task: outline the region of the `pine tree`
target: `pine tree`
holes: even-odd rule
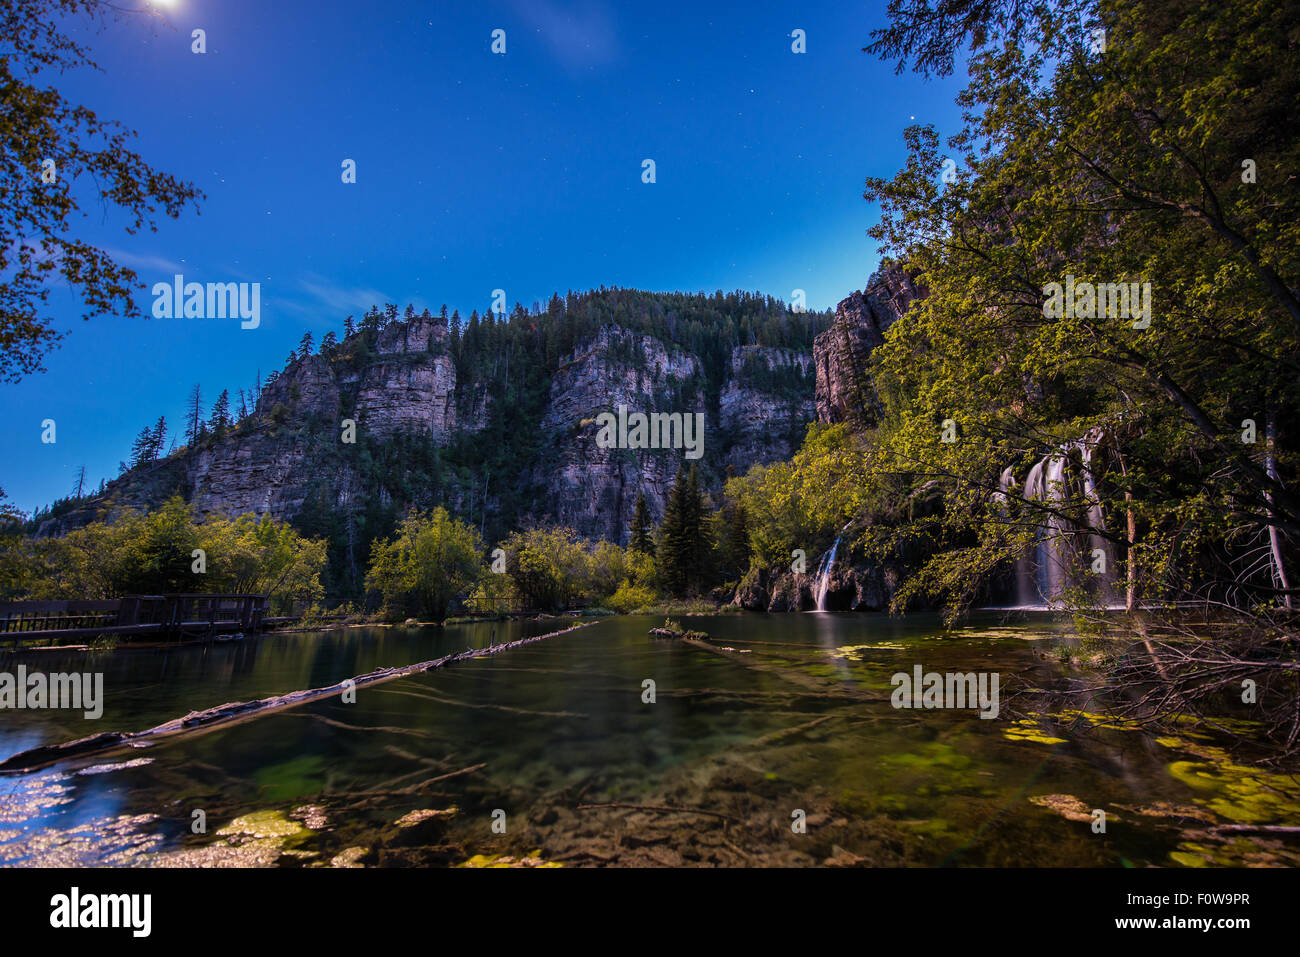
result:
[[[153,434],[151,428],[146,426],[133,442],[131,452],[130,468],[136,468],[151,461],[152,438]]]
[[[167,431],[166,421],[164,416],[160,416],[152,429],[150,453],[151,459],[155,461],[163,455],[166,441]]]
[[[314,338],[311,332],[307,330],[300,341],[297,353],[298,358],[303,359],[309,358],[312,354],[314,345]]]
[[[693,465],[688,472],[683,464],[679,471],[669,496],[660,530],[658,552],[661,583],[669,593],[679,595],[700,591],[704,586],[706,577],[707,543],[703,520],[704,506],[699,486],[698,473]]]
[[[337,347],[337,337],[333,330],[329,330],[323,338],[321,344],[321,354],[327,357],[331,356]]]
[[[353,318],[350,314],[344,321],[344,335],[345,339],[349,338],[355,335],[356,331],[356,327]]]
[[[709,538],[706,528],[703,499],[699,483],[698,468],[693,464],[687,474],[683,536],[686,546],[686,565],[685,569],[687,590],[693,593],[704,590],[708,577],[708,564]]]
[[[748,571],[752,553],[749,537],[747,512],[743,503],[737,503],[731,511],[726,529],[726,552],[732,566],[730,570],[733,575],[743,577]]]
[[[197,441],[203,421],[202,416],[202,401],[200,384],[196,384],[193,388],[187,406],[187,440],[191,445]]]
[[[654,543],[651,535],[652,525],[643,493],[638,492],[632,522],[630,528],[631,532],[629,548],[634,551],[653,556],[655,552]]]
[[[210,425],[213,433],[219,436],[223,435],[230,425],[229,404],[228,390],[223,390],[214,404],[210,416]]]
[[[85,465],[79,467],[76,477],[73,493],[74,498],[79,499],[83,498],[85,479]]]

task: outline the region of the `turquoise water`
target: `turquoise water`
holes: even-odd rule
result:
[[[1051,621],[984,615],[949,633],[930,616],[809,614],[682,617],[682,626],[709,633],[706,646],[650,639],[645,632],[663,619],[620,617],[504,653],[359,690],[355,704],[326,699],[215,730],[0,780],[0,864],[380,866],[555,862],[566,865],[1004,865],[1133,866],[1211,863],[1296,863],[1295,845],[1258,837],[1227,839],[1206,829],[1244,819],[1300,824],[1300,788],[1276,775],[1257,780],[1239,770],[1204,727],[1156,736],[1105,720],[1104,703],[1075,699],[1074,642]],[[214,705],[327,685],[347,677],[566,626],[553,620],[424,628],[364,628],[160,650],[10,655],[0,666],[105,672],[106,713],[93,723],[72,712],[0,712],[0,755],[106,730],[139,730]],[[918,664],[927,671],[999,673],[1002,705],[997,720],[982,720],[974,709],[909,710],[892,707],[890,676]],[[1106,811],[1105,833],[1096,831],[1095,810]],[[207,828],[195,834],[196,810]]]

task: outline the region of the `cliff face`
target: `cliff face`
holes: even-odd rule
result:
[[[699,389],[700,360],[649,336],[637,336],[613,326],[581,346],[562,363],[551,384],[550,399],[540,424],[549,450],[533,469],[533,481],[543,490],[544,500],[537,502],[533,518],[549,518],[589,536],[625,543],[638,491],[645,495],[651,514],[657,518],[661,514],[684,450],[601,448],[596,441],[600,428],[596,420],[603,411],[617,414],[620,404],[630,413],[704,411],[704,399]],[[705,457],[710,453],[707,421],[704,439]]]
[[[444,504],[494,535],[530,522],[565,524],[584,534],[625,544],[637,494],[645,494],[652,518],[657,521],[682,461],[699,467],[705,487],[716,492],[728,475],[791,456],[811,421],[870,423],[875,401],[867,370],[871,353],[920,292],[900,267],[888,266],[838,306],[831,324],[808,348],[721,344],[701,319],[693,326],[697,353],[679,346],[674,302],[648,304],[664,316],[658,325],[593,324],[543,361],[539,345],[530,359],[517,350],[570,320],[563,314],[525,319],[529,333],[508,350],[485,351],[480,337],[465,367],[466,340],[454,339],[445,320],[426,315],[381,323],[320,354],[297,359],[264,387],[252,416],[167,458],[133,469],[108,485],[107,492],[42,523],[40,534],[58,534],[119,508],[153,508],[178,491],[203,515],[269,514],[365,548],[368,537],[406,509]],[[600,447],[598,416],[619,409],[704,416],[703,455],[687,461],[683,449]],[[344,442],[344,422],[355,422],[356,442]],[[752,328],[730,339],[754,342]],[[522,384],[506,398],[506,384]],[[725,305],[713,296],[709,310]]]
[[[847,422],[864,425],[875,419],[876,400],[866,372],[869,358],[873,350],[883,343],[885,333],[921,293],[902,269],[896,265],[889,265],[872,278],[865,290],[853,294],[839,303],[831,326],[816,338],[814,349],[816,372],[816,411],[818,420],[826,423]]]
[[[416,318],[389,326],[380,332],[376,350],[382,361],[368,367],[355,383],[358,391],[356,403],[357,419],[376,435],[390,436],[400,431],[429,432],[441,441],[456,427],[456,370],[447,349],[448,334],[445,324]]]
[[[730,376],[719,398],[719,424],[733,442],[724,452],[723,463],[739,475],[753,464],[788,458],[800,444],[807,424],[816,418],[816,404],[807,384],[812,381],[813,357],[805,353],[754,346],[743,346],[733,349],[730,359]]]
[[[185,458],[184,475],[192,503],[201,515],[255,513],[293,520],[299,513],[310,489],[322,483],[331,487],[336,504],[343,506],[356,477],[345,463],[328,462],[318,452],[332,445],[344,450],[344,420],[353,420],[357,431],[384,442],[402,432],[430,435],[436,443],[444,443],[455,428],[456,371],[447,349],[446,325],[417,318],[387,326],[377,336],[374,360],[359,370],[318,355],[298,360],[263,389],[256,421],[234,430]]]
[[[550,402],[540,425],[554,454],[544,457],[533,472],[533,481],[544,490],[543,516],[592,536],[625,543],[638,492],[644,495],[653,518],[660,517],[679,465],[683,462],[684,450],[601,448],[597,442],[599,413],[616,413],[620,404],[632,412],[704,413],[705,419],[700,468],[719,480],[730,470],[741,474],[752,465],[789,457],[816,414],[811,385],[812,357],[789,350],[747,345],[733,349],[716,409],[705,392],[700,358],[649,336],[638,336],[610,327],[569,356],[552,381]]]
[[[378,504],[401,510],[410,505],[446,504],[478,524],[496,519],[510,496],[519,506],[506,523],[553,522],[575,527],[581,534],[625,543],[638,491],[645,495],[653,519],[658,520],[685,450],[679,449],[600,448],[596,439],[602,412],[704,413],[703,455],[695,461],[707,486],[716,489],[729,472],[790,456],[816,412],[811,354],[757,345],[732,348],[721,382],[710,387],[703,359],[667,341],[611,325],[577,344],[544,383],[540,415],[517,426],[536,435],[533,450],[503,475],[443,462],[422,471],[409,466],[412,446],[430,459],[493,440],[485,430],[496,395],[480,382],[459,382],[445,322],[418,317],[385,325],[358,360],[354,340],[345,340],[339,353],[300,358],[265,386],[255,412],[233,428],[159,462],[136,469],[109,484],[108,493],[41,529],[50,534],[85,523],[113,507],[151,508],[179,490],[202,515],[266,514],[293,521],[309,509],[338,518],[351,537],[357,514]],[[357,443],[343,442],[344,421],[355,421]]]

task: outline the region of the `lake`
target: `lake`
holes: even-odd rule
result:
[[[827,614],[682,616],[681,625],[710,635],[702,645],[647,636],[663,618],[609,617],[577,631],[448,668],[358,689],[355,704],[333,697],[221,728],[0,779],[0,865],[263,866],[760,866],[1178,866],[1300,863],[1294,839],[1213,830],[1226,824],[1300,825],[1300,781],[1251,767],[1220,733],[1247,724],[1237,716],[1215,729],[1193,721],[1156,735],[1115,718],[1109,703],[1077,695],[1089,650],[1046,615],[979,613],[947,632],[934,615]],[[411,627],[368,627],[172,648],[0,654],[0,670],[103,671],[105,712],[97,722],[70,711],[6,711],[0,714],[0,759],[25,749],[110,730],[140,730],[203,708],[335,683],[350,676],[564,628],[568,620]],[[892,675],[924,671],[999,675],[1000,713],[989,721],[976,708],[906,709],[891,705]]]

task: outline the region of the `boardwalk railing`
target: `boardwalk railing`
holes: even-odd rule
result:
[[[131,595],[116,599],[93,601],[28,601],[0,603],[0,644],[11,640],[16,648],[19,642],[113,636],[151,636],[174,640],[215,636],[220,633],[261,631],[265,625],[284,621],[267,618],[267,596],[232,594],[169,594],[165,595]]]

